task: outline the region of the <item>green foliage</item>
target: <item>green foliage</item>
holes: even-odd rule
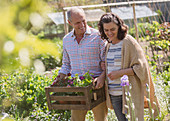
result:
[[[159,24],[159,23],[155,21],[154,20],[152,24],[148,23],[139,23],[138,25],[139,31],[139,35],[142,35],[141,39],[140,37],[141,43],[146,43],[146,45],[147,45],[145,49],[146,49],[147,58],[148,58],[150,65],[154,66],[155,64],[156,66],[157,73],[159,72],[163,72],[169,68],[170,64],[170,55],[169,57],[170,49],[169,51],[170,45],[170,41],[169,27],[168,29],[169,23],[165,23]],[[135,36],[135,29],[133,28],[128,32],[133,36]]]
[[[57,75],[55,79],[54,77],[54,81],[51,86],[55,86],[62,87],[64,86],[67,87],[65,86],[70,87],[85,87],[91,85],[94,79],[92,76],[94,74],[92,74],[88,72],[87,72],[82,76],[80,76],[77,74],[76,73],[74,77],[70,77],[72,76],[69,74],[63,79],[59,80],[57,80]]]
[[[70,118],[71,112],[67,110],[49,110],[47,104],[45,93],[45,87],[50,85],[58,74],[58,69],[54,69],[51,73],[47,73],[43,75],[36,74],[31,71],[22,70],[9,75],[5,74],[1,75],[0,80],[0,114],[1,112],[5,112],[7,113],[17,121],[22,121],[27,119],[32,120],[54,120],[58,121],[59,120],[63,121],[66,120],[70,120]],[[156,74],[155,70],[156,69],[152,68],[152,74],[155,85],[156,93],[160,103],[161,109],[163,109],[161,117],[162,120],[167,113],[169,101],[169,86],[170,70],[166,71],[163,73]],[[109,112],[108,117],[109,120],[115,119],[116,120],[113,110]],[[86,118],[92,121],[93,119],[93,113],[89,112],[88,113]],[[47,75],[51,75],[52,76],[47,76]],[[92,78],[90,77],[89,81]],[[89,76],[88,73],[87,76]],[[149,119],[149,117],[146,118]]]
[[[63,45],[63,41],[59,38],[53,38],[51,41],[57,49],[57,53],[52,54],[50,53],[42,53],[34,57],[33,60],[38,59],[40,59],[43,63],[45,67],[46,71],[48,71],[57,67],[61,67],[62,63],[62,51],[63,51],[62,49]],[[45,39],[44,41],[46,41]]]
[[[0,23],[0,69],[1,67],[0,72],[4,71],[8,72],[15,71],[16,69],[21,67],[25,68],[29,68],[33,66],[34,60],[37,57],[43,54],[47,55],[51,58],[52,62],[55,62],[55,58],[61,58],[61,53],[59,47],[49,39],[41,39],[32,34],[32,30],[38,30],[45,26],[46,21],[46,17],[48,12],[51,11],[47,4],[42,0],[20,0],[18,1],[14,0],[16,1],[11,1],[11,3],[7,1],[1,1],[0,9],[0,18],[1,16]],[[49,70],[49,66],[48,69],[49,63],[47,63],[46,68],[46,70]],[[62,62],[58,61],[57,63],[58,65]],[[54,63],[53,67],[57,65]]]
[[[54,120],[52,121],[57,121],[61,120],[59,121],[64,121],[70,119],[70,111],[66,110],[65,111],[63,110],[59,110],[55,111],[53,110],[49,111],[46,107],[47,107],[47,105],[43,107],[38,103],[35,101],[33,105],[34,109],[35,110],[31,111],[29,115],[30,115],[29,119],[32,120],[38,120],[49,121]]]
[[[57,67],[60,67],[62,63],[61,60],[63,59],[57,59],[53,56],[52,56],[49,54],[42,54],[37,57],[35,58],[38,59],[42,60],[43,63],[45,67],[46,71],[51,71],[49,70],[53,69]]]
[[[78,76],[78,74],[76,74],[74,80],[73,81],[73,85],[76,87],[85,87],[90,85],[90,83],[91,85],[94,78],[91,76],[94,74],[89,74],[91,73],[87,72],[82,76]]]
[[[50,111],[48,110],[46,98],[45,93],[45,87],[49,86],[52,82],[54,77],[58,74],[58,70],[54,70],[52,73],[52,78],[49,78],[49,77],[45,75],[41,75],[30,72],[25,71],[20,72],[16,72],[10,75],[5,74],[1,76],[0,83],[0,112],[6,112],[11,115],[14,119],[19,121],[25,118],[34,119],[34,120],[45,119],[51,120],[52,119],[57,120],[59,117],[64,120],[70,118],[70,111],[59,110],[57,111]]]
[[[170,113],[169,105],[170,103],[170,94],[169,96],[170,90],[170,84],[169,86],[170,80],[170,68],[169,66],[168,70],[161,73],[156,73],[155,69],[156,67],[157,66],[153,66],[151,69],[152,74],[152,78],[155,84],[155,93],[157,96],[159,100],[160,106],[161,110],[162,108],[162,113],[164,116],[168,114],[166,113]]]
[[[145,41],[149,41],[149,47],[151,48],[152,58],[150,61],[150,62],[152,65],[156,65],[157,66],[156,68],[157,72],[163,72],[170,66],[168,62],[170,61],[170,56],[167,54],[170,52],[169,50],[170,44],[168,25],[168,23],[161,24],[161,25],[157,22],[154,21],[151,27],[148,27],[146,30],[146,36],[147,40]]]
[[[151,28],[152,24],[151,24],[147,22],[145,23],[140,23],[136,24],[138,25],[138,31],[139,35],[146,36],[146,28]],[[128,33],[134,37],[135,37],[135,27],[129,29]]]
[[[37,102],[40,104],[44,104],[45,103],[45,99],[44,98],[45,92],[44,87],[48,85],[50,80],[48,77],[44,77],[40,75],[34,74],[25,73],[19,72],[15,72],[17,73],[12,74],[8,76],[8,75],[3,76],[1,80],[1,85],[3,86],[0,86],[1,88],[1,108],[4,109],[9,109],[7,108],[14,104],[13,103],[17,104],[17,108],[20,109],[19,112],[21,115],[24,110],[27,111],[24,113],[28,114],[32,106],[32,104],[35,100],[35,96],[37,98]],[[7,103],[3,102],[5,101],[9,102]]]

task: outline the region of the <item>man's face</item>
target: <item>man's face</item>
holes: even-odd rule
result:
[[[77,35],[83,35],[85,33],[86,29],[86,24],[87,26],[86,19],[84,13],[75,13],[73,14],[72,15],[72,22],[71,20],[70,25],[74,28],[76,36]]]

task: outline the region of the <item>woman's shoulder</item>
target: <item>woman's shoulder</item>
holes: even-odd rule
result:
[[[139,45],[138,44],[137,40],[133,37],[131,35],[127,34],[123,40],[123,42],[126,46],[127,44],[130,45],[128,44],[133,45],[137,45],[135,44]]]
[[[131,35],[127,34],[124,39],[125,41],[123,42],[132,43],[137,42],[137,40],[133,37]]]

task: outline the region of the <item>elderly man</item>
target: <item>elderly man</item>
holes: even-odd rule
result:
[[[94,78],[97,83],[95,88],[101,88],[104,84],[105,76],[105,72],[102,72],[102,70],[100,67],[100,62],[104,60],[105,56],[104,58],[105,47],[107,43],[107,42],[102,40],[99,34],[98,30],[95,29],[88,26],[86,20],[85,14],[82,8],[75,7],[68,10],[67,14],[68,18],[68,22],[73,28],[74,29],[63,38],[63,58],[62,62],[63,64],[59,72],[57,79],[61,79],[65,77],[68,73],[72,73],[72,78],[76,73],[80,76],[84,75],[87,72],[93,73]],[[94,116],[95,121],[107,121],[107,109],[105,101],[92,109]],[[85,121],[85,117],[87,112],[87,110],[72,110],[71,113],[71,121]]]

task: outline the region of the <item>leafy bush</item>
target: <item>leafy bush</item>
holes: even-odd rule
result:
[[[163,72],[169,68],[170,64],[170,55],[169,57],[170,51],[170,45],[169,23],[167,22],[160,24],[158,22],[154,21],[153,22],[152,24],[148,23],[139,23],[138,25],[139,31],[139,35],[143,35],[142,36],[140,39],[140,44],[146,44],[145,48],[146,50],[147,57],[149,61],[150,65],[154,66],[155,64],[156,66],[157,73],[162,72]],[[135,29],[133,28],[128,32],[132,35],[135,36]],[[144,49],[144,46],[143,47]]]
[[[32,72],[16,72],[10,75],[2,75],[0,81],[0,112],[5,112],[11,115],[14,119],[19,120],[28,117],[31,119],[52,119],[52,118],[56,120],[60,117],[64,120],[70,117],[70,113],[71,112],[62,110],[54,111],[49,111],[47,105],[45,93],[45,87],[50,85],[56,76],[58,72],[58,70],[54,70],[52,73],[52,78],[47,77],[49,76],[36,74]]]
[[[37,55],[34,59],[34,60],[36,59],[40,59],[43,63],[45,67],[46,71],[49,71],[56,68],[57,67],[61,67],[62,63],[62,53],[63,49],[62,46],[63,48],[62,42],[63,44],[62,39],[58,38],[54,38],[51,40],[58,50],[58,53],[57,51],[56,56],[53,55],[49,53],[44,53]]]

